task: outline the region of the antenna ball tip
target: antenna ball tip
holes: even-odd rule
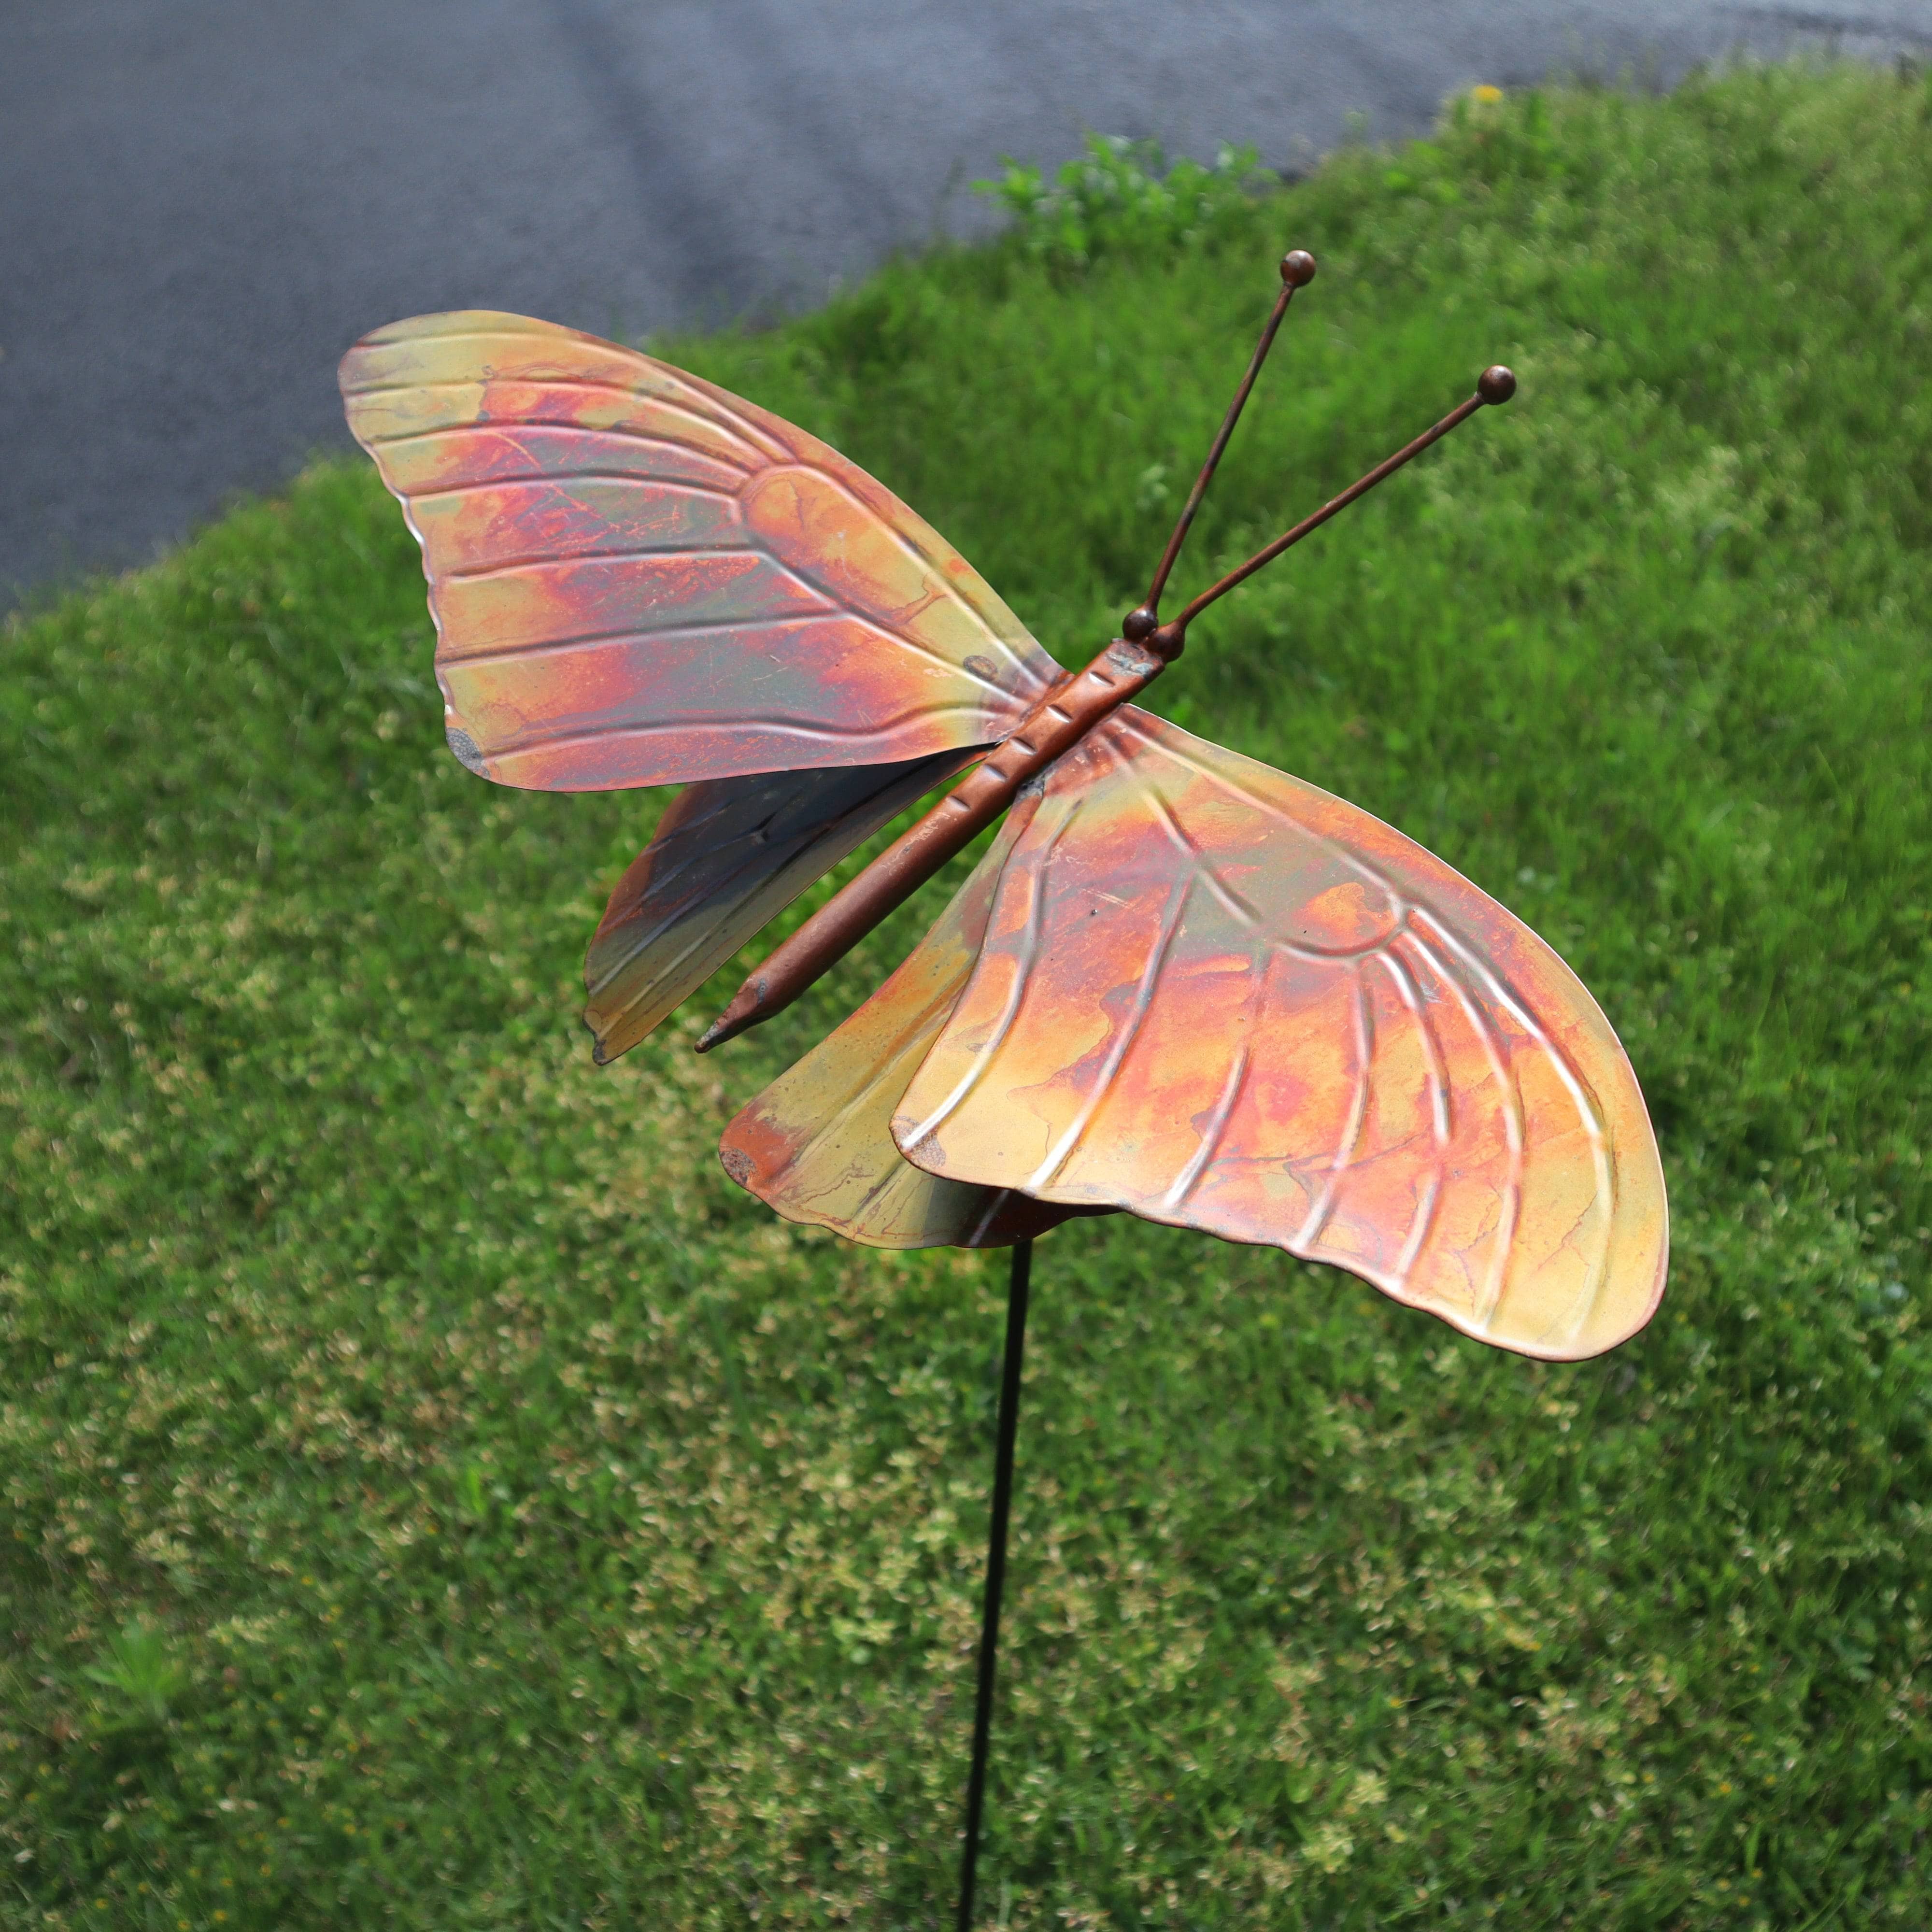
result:
[[[1477,384],[1477,393],[1485,404],[1496,405],[1508,403],[1516,392],[1516,378],[1508,368],[1498,364],[1484,370]]]
[[[1148,605],[1144,604],[1127,614],[1122,622],[1121,635],[1127,642],[1142,644],[1154,633],[1159,622],[1157,613]]]
[[[1316,271],[1316,259],[1307,250],[1298,249],[1285,254],[1280,265],[1280,279],[1292,289],[1305,286],[1314,278]]]

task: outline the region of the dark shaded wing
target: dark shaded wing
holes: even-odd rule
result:
[[[973,974],[906,1093],[892,1130],[910,1160],[935,1174],[1067,1204],[1100,1204],[1338,1264],[1480,1339],[1540,1358],[1574,1359],[1615,1346],[1647,1321],[1662,1292],[1668,1213],[1656,1147],[1636,1079],[1610,1027],[1576,976],[1528,927],[1423,848],[1350,804],[1128,706],[1051,769],[1043,799],[1006,857]]]
[[[1059,670],[965,560],[886,490],[826,445],[766,412],[644,354],[524,316],[478,310],[419,317],[375,332],[344,357],[340,376],[350,425],[400,500],[423,549],[451,746],[470,768],[502,784],[558,790],[610,789],[789,769],[902,762],[1004,738]]]
[[[978,755],[970,751],[941,752],[909,763],[746,775],[690,784],[668,808],[652,841],[622,877],[592,940],[586,962],[586,1023],[596,1037],[595,1058],[604,1064],[639,1042],[784,906],[917,798]]]

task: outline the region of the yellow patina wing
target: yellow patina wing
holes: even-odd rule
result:
[[[1006,852],[973,974],[907,1088],[892,1132],[910,1161],[936,1176],[1066,1205],[1106,1206],[1337,1264],[1486,1342],[1552,1360],[1585,1357],[1617,1344],[1647,1321],[1662,1292],[1668,1220],[1659,1156],[1635,1077],[1610,1024],[1569,968],[1522,922],[1415,843],[1346,802],[1128,706],[1051,769],[1041,800]]]
[[[547,790],[598,790],[808,767],[903,762],[1003,738],[1059,669],[960,554],[884,487],[826,444],[749,402],[637,351],[526,316],[478,310],[428,316],[378,329],[344,357],[340,379],[350,429],[374,458],[422,545],[451,746],[469,767],[500,783]]]
[[[890,1248],[1002,1246],[1040,1234],[1074,1215],[1107,1210],[1036,1202],[1007,1188],[967,1184],[932,1175],[903,1160],[892,1140],[889,1123],[905,1085],[936,1037],[971,971],[1005,856],[1023,830],[1034,801],[1023,799],[1009,816],[991,850],[922,941],[871,999],[740,1114],[723,1136],[720,1156],[730,1177],[789,1218],[824,1226],[868,1245]]]

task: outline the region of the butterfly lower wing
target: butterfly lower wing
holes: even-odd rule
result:
[[[542,790],[599,790],[789,769],[902,762],[1000,739],[1059,670],[970,566],[890,492],[823,442],[750,404],[648,356],[578,332],[518,316],[476,310],[421,317],[375,332],[344,357],[340,376],[350,425],[402,503],[424,550],[451,746],[468,767],[501,783]]]
[[[973,975],[904,1096],[892,1132],[913,1162],[934,1173],[1067,1204],[1098,1204],[1339,1264],[1480,1339],[1535,1356],[1570,1360],[1615,1346],[1647,1321],[1662,1291],[1668,1219],[1657,1149],[1635,1078],[1610,1027],[1574,974],[1529,928],[1426,850],[1347,802],[1128,706],[1051,770],[1042,801],[1006,858]]]
[[[748,774],[688,784],[666,811],[651,842],[621,878],[586,957],[586,1023],[595,1036],[595,1058],[604,1064],[639,1042],[792,898],[928,790],[976,756],[973,751],[942,752],[905,763]]]
[[[1004,1188],[976,1186],[932,1176],[904,1160],[892,1141],[889,1123],[907,1083],[928,1052],[970,973],[1005,856],[1022,831],[1030,806],[1024,800],[1010,815],[992,849],[922,942],[865,1005],[745,1108],[723,1136],[720,1156],[730,1176],[789,1219],[820,1226],[868,1245],[898,1249],[938,1246],[999,1246],[1035,1236],[1074,1215],[1106,1210],[1041,1202]]]

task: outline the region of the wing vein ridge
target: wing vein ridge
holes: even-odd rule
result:
[[[958,592],[944,582],[940,568],[861,500],[854,497],[909,557],[941,579],[938,589],[932,590],[914,606],[902,608],[892,614],[896,621],[908,622],[944,598],[965,612],[988,642],[1004,656],[1020,681],[1022,696],[1031,696],[1046,688],[1047,682],[1007,640],[1000,636]],[[950,670],[974,678],[992,689],[1006,690],[997,682],[964,670],[964,665],[907,636],[859,616],[836,591],[829,589],[803,566],[784,560],[754,538],[751,546],[770,559],[776,566],[840,609],[900,644]]]
[[[764,733],[808,743],[857,742],[887,735],[902,719],[892,718],[848,728],[772,719],[747,719],[742,712],[716,718],[694,716],[663,723],[640,722],[577,730],[551,736],[541,736],[498,745],[489,754],[493,762],[528,754],[610,740],[646,740],[666,734],[677,734],[710,728],[743,730],[748,722]],[[974,715],[968,706],[925,706],[919,715],[922,718]]]
[[[1350,1113],[1320,1190],[1292,1245],[1296,1252],[1306,1252],[1318,1238],[1332,1210],[1340,1181],[1351,1162],[1366,1116],[1375,1040],[1373,1020],[1367,998],[1362,968],[1356,964],[1350,968],[1354,984],[1357,1079]]]
[[[534,470],[529,475],[502,476],[428,488],[410,487],[406,493],[412,502],[439,501],[465,494],[542,485],[562,488],[588,482],[608,482],[632,484],[731,503],[736,502],[738,492],[674,478],[661,478],[644,472],[620,470],[584,469],[547,473]]]
[[[1375,956],[1390,976],[1424,1045],[1430,1096],[1432,1154],[1429,1181],[1394,1270],[1396,1278],[1406,1284],[1430,1227],[1444,1186],[1447,1144],[1450,1130],[1449,1107],[1445,1069],[1439,1042],[1430,1022],[1419,991],[1405,962],[1390,950]]]
[[[439,573],[439,583],[478,582],[537,568],[564,568],[620,562],[644,557],[672,556],[698,560],[763,553],[748,539],[742,545],[721,544],[715,542],[699,547],[674,542],[609,550],[593,550],[562,555],[541,552],[466,568],[445,569]]]
[[[929,1005],[920,1016],[900,1029],[890,1047],[880,1055],[862,1086],[852,1094],[803,1142],[789,1154],[779,1174],[789,1172],[832,1131],[850,1117],[882,1085],[903,1042],[932,1012]]]
[[[1493,1077],[1509,1162],[1507,1178],[1501,1191],[1499,1210],[1486,1279],[1472,1315],[1478,1328],[1486,1328],[1500,1304],[1506,1271],[1520,1209],[1525,1140],[1521,1106],[1514,1068],[1490,1016],[1453,968],[1434,950],[1412,923],[1402,935],[1454,994],[1480,1042]]]
[[[1183,1208],[1215,1154],[1244,1088],[1251,1058],[1251,1050],[1245,1039],[1237,1052],[1199,1148],[1162,1198],[1161,1205],[1168,1212],[1178,1212]]]
[[[590,391],[618,396],[632,404],[650,406],[693,423],[730,442],[749,444],[749,454],[757,460],[745,466],[754,471],[783,464],[790,456],[775,459],[754,442],[687,404],[616,383],[588,380],[532,378],[508,374],[439,382],[416,381],[373,386],[344,392],[355,398],[389,394],[471,391],[495,386],[548,391]],[[621,436],[640,434],[616,426],[604,427],[578,424],[554,425],[559,428],[591,428],[596,434]],[[551,427],[526,417],[502,418],[505,424],[523,428]],[[463,424],[435,425],[438,428],[490,428],[490,422],[474,420]],[[397,436],[370,440],[395,440]],[[427,432],[404,431],[402,435]]]
[[[473,420],[427,429],[409,429],[388,434],[360,438],[372,447],[392,448],[405,443],[431,443],[468,437],[491,437],[520,448],[517,438],[524,430],[561,439],[581,439],[588,443],[607,440],[670,452],[681,452],[739,473],[740,487],[756,471],[734,458],[695,447],[673,438],[614,428],[593,428],[578,423],[509,421],[493,422]],[[532,481],[565,481],[606,474],[593,470],[561,472],[538,469],[532,476],[494,479],[506,484]],[[433,497],[454,490],[491,486],[488,482],[410,488],[406,494],[412,499]],[[614,480],[677,480],[650,478],[646,472],[617,470],[607,473]],[[708,493],[736,496],[738,491],[709,493],[708,486],[683,483],[680,488],[706,489]]]
[[[652,358],[651,366],[680,379],[712,406],[736,433],[762,451],[768,463],[776,465],[797,462],[822,467],[808,456],[802,456],[782,436],[764,428],[758,421],[741,412],[739,399],[704,379],[672,370],[671,365],[658,364]],[[827,446],[818,445],[829,450],[836,461],[842,464],[847,460]],[[793,434],[808,436],[808,433],[794,429]],[[754,410],[758,406],[746,404],[744,406]]]
[[[1346,846],[1340,844],[1268,798],[1250,789],[1225,772],[1191,756],[1132,721],[1122,719],[1120,729],[1135,736],[1142,744],[1190,771],[1210,784],[1323,848],[1343,864],[1376,884],[1399,904],[1404,898],[1380,869]]]
[[[994,1028],[985,1044],[974,1054],[971,1065],[934,1111],[898,1142],[902,1147],[914,1147],[932,1134],[970,1094],[988,1070],[1016,1018],[1038,950],[1044,896],[1042,880],[1054,850],[1079,812],[1080,800],[1070,800],[1060,820],[1051,832],[1038,865],[1026,868],[1022,874],[1029,898],[1014,975]],[[984,958],[983,938],[980,956]]]
[[[620,1019],[648,998],[664,980],[703,946],[710,932],[698,917],[689,919],[693,931],[687,944],[662,964],[642,988],[615,1010],[613,1017]],[[593,1004],[636,958],[658,942],[663,934],[680,922],[675,915],[658,919],[650,931],[626,948],[616,964],[586,988],[587,998]],[[710,887],[705,895],[706,899],[728,899],[733,888],[756,867],[748,859]]]
[[[735,632],[757,631],[766,639],[774,632],[831,621],[843,621],[1000,698],[1012,700],[1017,696],[1000,683],[916,642],[890,631],[847,606],[835,603],[830,608],[777,617],[743,616],[653,628],[630,626],[448,654],[442,661],[449,665],[513,662],[567,649],[621,642],[701,638]],[[768,553],[754,546],[720,553],[724,557],[754,554],[776,563]],[[824,596],[797,573],[786,572],[815,595]]]
[[[1570,1333],[1579,1333],[1594,1304],[1604,1273],[1616,1204],[1614,1175],[1609,1160],[1607,1132],[1592,1093],[1565,1055],[1495,971],[1426,908],[1419,908],[1447,947],[1454,952],[1526,1032],[1555,1068],[1577,1110],[1580,1120],[1590,1142],[1597,1185],[1593,1202],[1604,1204],[1601,1234],[1589,1258],[1584,1282],[1577,1291]]]
[[[1127,1022],[1116,1029],[1092,1088],[1041,1166],[1030,1178],[1026,1192],[1048,1185],[1064,1166],[1105,1099],[1127,1054],[1138,1037],[1193,887],[1192,872],[1176,881],[1163,912],[1162,928],[1143,970]]]

